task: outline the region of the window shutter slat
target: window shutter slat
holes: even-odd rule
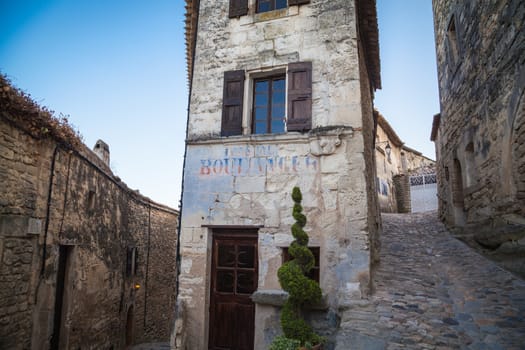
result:
[[[288,0],[288,5],[290,6],[295,5],[299,5],[306,4],[310,3],[310,0]]]
[[[288,65],[288,106],[287,129],[289,131],[306,131],[311,129],[312,123],[312,62],[299,62],[297,63],[292,63]]]
[[[240,17],[240,16],[247,15],[248,11],[248,0],[230,0],[229,5],[229,18],[233,18]]]
[[[244,86],[244,77],[245,75],[243,70],[239,70],[237,71],[229,71],[224,73],[223,102],[222,120],[221,131],[221,136],[242,135],[242,115]]]

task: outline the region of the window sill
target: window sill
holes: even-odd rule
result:
[[[287,133],[271,134],[253,134],[222,137],[211,137],[207,139],[203,139],[189,140],[186,142],[189,144],[208,144],[218,143],[225,144],[229,143],[233,144],[238,143],[256,142],[269,143],[278,143],[295,142],[293,143],[301,142],[308,143],[312,137],[309,133],[291,132],[285,132]]]
[[[332,139],[337,143],[340,137],[347,136],[352,137],[354,133],[354,129],[350,126],[332,126],[334,127],[316,128],[306,132],[290,131],[290,132],[275,134],[253,134],[230,136],[224,136],[212,135],[205,137],[196,137],[191,139],[187,139],[186,143],[190,145],[215,144],[239,144],[252,143],[252,142],[264,144],[283,143],[310,143],[314,141],[319,142],[321,137]]]

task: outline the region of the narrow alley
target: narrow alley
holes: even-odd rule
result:
[[[375,273],[375,292],[369,301],[350,305],[342,318],[337,349],[525,349],[525,282],[477,253],[452,236],[438,220],[434,212],[414,214],[383,214],[383,232],[380,264]]]

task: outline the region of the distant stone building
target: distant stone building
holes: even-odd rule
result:
[[[310,235],[310,245],[317,259],[320,283],[326,296],[326,305],[317,323],[333,345],[338,324],[339,310],[369,293],[373,261],[377,256],[377,237],[380,229],[375,182],[373,94],[380,85],[377,24],[375,1],[320,0],[268,1],[243,0],[239,1],[187,0],[187,32],[191,98],[187,136],[187,151],[181,219],[181,268],[179,298],[186,306],[186,349],[267,349],[270,342],[280,332],[279,313],[283,295],[276,275],[292,238],[289,228],[293,222],[291,193],[293,186],[300,186],[304,196],[303,205],[309,222],[306,228]]]
[[[497,227],[524,223],[525,207],[525,69],[525,2],[521,0],[461,1],[434,0],[433,5],[441,111],[434,119],[431,139],[435,141],[439,176],[440,217],[448,224],[457,227],[482,227],[492,231],[495,241],[489,244],[496,246],[510,240],[518,240],[519,236],[498,234]],[[485,230],[476,230],[479,242],[489,243]]]
[[[177,211],[156,203],[128,188],[109,168],[109,147],[102,141],[97,142],[95,153],[86,148],[63,121],[57,120],[11,86],[4,78],[0,78],[0,349],[122,349],[128,344],[145,341],[168,340],[172,326],[175,301]]]
[[[388,122],[379,112],[375,111],[377,122],[375,155],[377,168],[377,175],[376,184],[378,195],[379,204],[382,212],[392,213],[401,212],[409,212],[413,209],[412,204],[410,187],[410,176],[422,176],[435,173],[435,161],[426,157],[420,152],[405,146],[403,142]],[[437,200],[434,193],[434,200]]]

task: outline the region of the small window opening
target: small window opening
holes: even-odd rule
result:
[[[310,251],[313,253],[315,260],[314,266],[310,272],[307,276],[309,278],[319,283],[320,279],[320,247],[309,247]],[[283,248],[283,263],[290,261],[292,258],[288,251],[289,249],[290,248],[287,247]]]
[[[94,190],[90,190],[88,193],[87,205],[88,211],[93,211],[95,207],[95,192]]]
[[[455,16],[452,16],[452,17],[449,23],[447,31],[447,36],[449,47],[449,52],[451,63],[454,65],[458,62],[459,58],[458,33],[457,35],[456,25],[456,21]]]
[[[136,275],[137,271],[138,263],[138,259],[137,248],[135,247],[128,247],[127,251],[126,264],[126,276],[129,277]]]
[[[274,10],[286,8],[287,6],[287,0],[258,0],[257,3],[257,13],[272,11]]]

